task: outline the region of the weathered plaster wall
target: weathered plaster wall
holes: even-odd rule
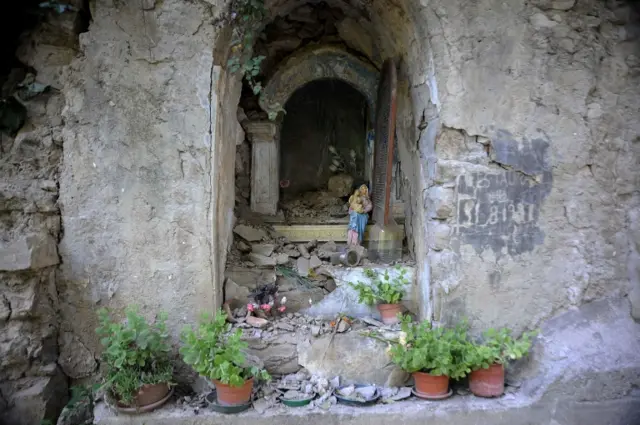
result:
[[[88,351],[74,336],[62,329],[58,315],[61,303],[56,284],[60,260],[57,247],[62,231],[58,201],[62,150],[62,120],[60,116],[64,103],[60,74],[75,54],[80,21],[77,11],[61,14],[43,11],[43,17],[21,35],[17,50],[1,57],[9,74],[0,76],[0,99],[11,99],[24,106],[25,118],[23,125],[8,131],[0,131],[0,423],[20,425],[38,424],[45,419],[54,420],[66,402],[69,377],[80,378],[93,373],[96,365],[91,355],[83,362],[75,362],[75,352],[84,354]],[[2,16],[2,25],[19,29],[23,22],[6,23],[20,14],[12,10],[11,17]],[[6,130],[7,118],[2,104],[2,130]],[[5,34],[6,51],[16,47],[6,40],[10,34]]]
[[[439,222],[432,224],[430,258],[436,318],[441,321],[465,314],[486,326],[507,324],[517,329],[538,324],[560,310],[604,297],[623,296],[629,292],[627,265],[629,255],[628,211],[634,211],[640,180],[638,138],[640,131],[640,89],[638,69],[639,17],[626,2],[568,1],[547,1],[503,3],[488,0],[477,3],[445,2],[425,8],[425,15],[433,49],[441,122],[445,126],[435,141],[437,167],[429,202],[447,210],[434,213]]]
[[[358,21],[372,38],[372,60],[394,56],[400,65],[398,109],[398,147],[405,180],[407,226],[417,263],[416,298],[422,300],[421,315],[442,322],[469,315],[477,329],[493,325],[509,325],[517,330],[538,324],[560,311],[600,298],[628,295],[630,278],[638,280],[637,242],[627,230],[637,222],[638,94],[637,29],[623,3],[571,2],[501,3],[493,0],[392,3],[380,0],[367,9],[368,20]],[[134,301],[147,311],[168,310],[175,330],[201,310],[210,310],[218,305],[222,269],[232,223],[234,156],[242,135],[235,116],[240,85],[223,71],[224,60],[213,48],[225,49],[210,21],[212,12],[206,4],[171,1],[141,7],[105,1],[96,2],[91,30],[81,38],[82,56],[74,62],[67,79],[61,207],[65,233],[60,247],[63,263],[59,290],[68,301],[63,308],[64,323],[94,349],[92,320],[96,303],[119,307]]]
[[[236,138],[243,139],[234,112],[219,108],[224,101],[237,105],[239,87],[219,68],[224,58],[213,56],[217,33],[212,24],[213,9],[208,3],[175,1],[133,3],[102,0],[93,3],[91,28],[81,38],[81,53],[67,72],[63,163],[60,200],[65,231],[60,247],[62,262],[59,292],[66,301],[62,313],[66,326],[77,333],[92,350],[98,349],[94,334],[96,307],[104,305],[120,309],[130,303],[138,304],[149,316],[160,310],[168,311],[170,328],[176,333],[183,324],[192,321],[201,311],[211,311],[218,306],[224,255],[233,217],[233,170]],[[229,112],[235,119],[223,122]]]

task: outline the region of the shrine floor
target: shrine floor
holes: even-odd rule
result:
[[[628,396],[620,399],[585,402],[564,398],[559,398],[536,401],[515,394],[497,399],[480,399],[472,396],[454,397],[448,400],[430,402],[412,399],[408,401],[362,408],[341,406],[334,406],[328,411],[310,411],[305,408],[288,408],[282,413],[259,413],[252,409],[240,414],[226,415],[202,409],[198,414],[175,405],[169,405],[154,412],[135,416],[119,415],[103,404],[98,404],[94,411],[96,425],[143,425],[147,424],[162,425],[238,425],[242,424],[263,425],[390,425],[426,424],[433,425],[615,425],[634,425],[640,423],[640,396]]]

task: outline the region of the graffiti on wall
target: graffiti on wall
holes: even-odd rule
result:
[[[541,206],[552,189],[552,174],[546,160],[546,153],[549,143],[542,139],[526,140],[521,142],[515,141],[508,132],[500,132],[491,143],[492,160],[508,168],[504,171],[488,172],[476,172],[459,176],[457,180],[457,213],[453,236],[462,244],[471,244],[478,253],[491,248],[497,257],[505,254],[516,255],[531,251],[544,240],[544,233],[538,224]]]

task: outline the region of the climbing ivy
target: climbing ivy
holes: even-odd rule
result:
[[[229,17],[232,24],[233,32],[231,46],[231,56],[227,64],[231,73],[241,72],[254,94],[258,95],[262,89],[262,84],[255,80],[260,71],[261,64],[266,56],[252,56],[252,49],[258,33],[261,29],[263,21],[266,15],[266,9],[264,5],[264,0],[232,0],[230,7],[231,7]]]

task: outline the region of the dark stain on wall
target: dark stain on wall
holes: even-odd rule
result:
[[[519,141],[506,131],[499,131],[491,144],[491,159],[503,167],[506,171],[486,172],[477,172],[459,176],[457,183],[457,214],[453,237],[460,244],[471,244],[478,254],[490,248],[499,257],[505,254],[516,255],[531,251],[544,240],[544,233],[538,224],[541,205],[552,189],[552,172],[547,160],[548,141],[539,138]]]

